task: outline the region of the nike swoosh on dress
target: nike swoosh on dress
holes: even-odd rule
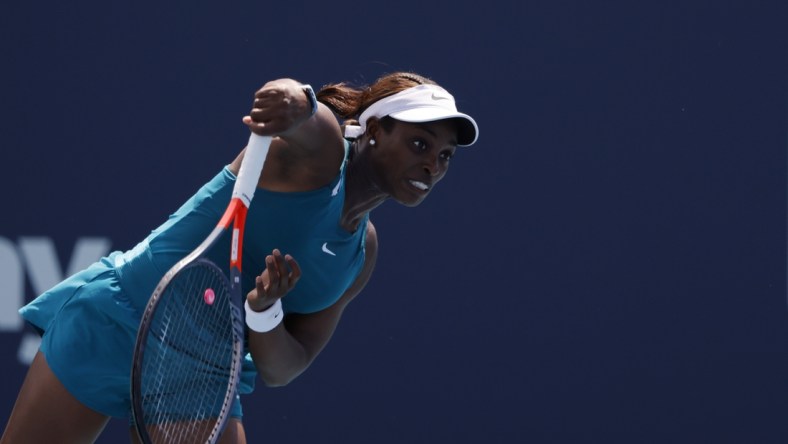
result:
[[[333,256],[336,256],[336,254],[330,250],[329,250],[327,246],[327,242],[325,242],[322,246],[322,250],[323,252]]]

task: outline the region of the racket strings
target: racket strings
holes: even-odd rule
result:
[[[228,413],[234,393],[234,386],[230,382],[236,373],[241,339],[238,334],[237,309],[233,309],[229,285],[224,275],[214,264],[198,262],[181,270],[172,280],[161,295],[151,320],[142,361],[141,384],[143,419],[152,442],[183,443],[207,442],[214,439],[218,426]]]

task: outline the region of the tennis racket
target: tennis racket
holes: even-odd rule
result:
[[[241,262],[245,219],[272,139],[252,133],[234,187],[231,200],[219,223],[199,246],[164,274],[151,296],[142,316],[134,350],[131,378],[131,400],[135,428],[142,443],[215,443],[221,435],[230,413],[239,380],[243,353],[243,335],[241,276]],[[228,230],[232,230],[229,280],[221,268],[206,258],[205,254]]]

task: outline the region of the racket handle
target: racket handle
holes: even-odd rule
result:
[[[232,197],[241,199],[248,208],[258,184],[261,172],[267,156],[272,139],[270,136],[260,136],[252,132],[250,137],[234,188]]]

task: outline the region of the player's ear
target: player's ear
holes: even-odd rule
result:
[[[371,140],[376,139],[381,128],[378,118],[372,116],[366,123],[366,135],[370,141]]]

